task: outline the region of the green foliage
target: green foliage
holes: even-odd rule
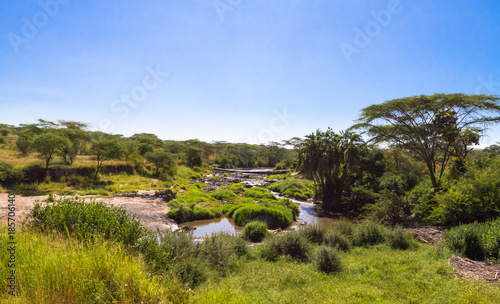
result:
[[[316,269],[322,272],[329,273],[336,272],[340,272],[342,269],[342,263],[340,258],[337,253],[333,248],[326,246],[318,246],[313,253],[311,259],[312,263]]]
[[[145,228],[141,227],[140,222],[136,220],[134,215],[131,215],[121,208],[107,206],[105,203],[93,201],[86,203],[84,199],[73,198],[55,201],[44,206],[37,202],[27,218],[29,225],[41,231],[51,231],[53,230],[74,235],[84,240],[91,240],[97,235],[103,236],[104,238],[129,245],[134,245],[139,239],[145,235]]]
[[[230,190],[220,189],[218,189],[211,192],[211,196],[218,200],[228,200],[233,199],[238,197],[235,193]]]
[[[387,101],[381,104],[372,105],[363,109],[359,123],[355,128],[365,128],[375,142],[386,142],[412,152],[417,157],[425,163],[433,188],[438,188],[440,179],[449,161],[453,157],[466,158],[468,151],[467,145],[478,144],[479,136],[488,124],[500,122],[500,107],[498,103],[500,97],[491,95],[435,94],[430,96],[424,95],[409,97]]]
[[[193,242],[189,234],[165,232],[160,234],[148,234],[140,240],[135,248],[143,254],[144,259],[150,270],[157,274],[169,276],[172,272],[184,282],[193,288],[206,280],[207,274],[203,264],[199,262],[198,258],[200,251],[200,245]]]
[[[270,234],[268,230],[267,225],[263,222],[259,221],[255,221],[250,223],[245,226],[242,232],[242,234],[244,238],[249,240],[252,242],[261,242],[266,236]]]
[[[366,147],[360,135],[349,131],[337,134],[329,128],[325,133],[318,130],[314,133],[307,136],[299,152],[299,165],[303,173],[307,176],[312,178],[315,183],[318,197],[322,202],[324,210],[334,212],[340,212],[344,210],[341,204],[341,198],[351,186],[355,175],[354,173],[359,159]]]
[[[385,223],[395,224],[395,223],[399,222],[408,216],[409,216],[410,209],[407,203],[399,196],[394,192],[390,191],[386,189],[383,189],[378,196],[376,203],[372,204],[368,204],[364,206],[365,213],[365,217],[377,221],[381,221]]]
[[[295,260],[305,262],[308,258],[310,250],[310,245],[307,241],[304,236],[299,233],[295,231],[284,233],[267,239],[264,246],[268,246],[278,255],[284,256],[288,256]]]
[[[203,179],[203,175],[201,173],[195,172],[191,172],[189,173],[188,174],[188,178],[192,180],[201,180]]]
[[[217,233],[205,239],[202,245],[201,250],[202,255],[210,266],[217,270],[222,275],[226,275],[234,266],[239,256],[245,255],[247,252],[247,248],[245,242],[240,238],[223,233]]]
[[[432,212],[429,218],[435,223],[444,225],[449,224],[455,225],[459,223],[466,223],[476,221],[483,221],[500,216],[500,159],[497,158],[490,161],[483,167],[469,167],[464,177],[459,180],[446,191],[436,196],[437,206]]]
[[[241,183],[235,183],[228,185],[228,189],[229,189],[237,193],[241,193],[245,192],[245,189],[243,184]]]
[[[257,199],[271,199],[276,200],[276,197],[266,189],[261,187],[252,187],[244,192],[244,194],[245,196]]]
[[[370,245],[375,245],[384,242],[384,229],[380,225],[373,221],[367,221],[363,221],[354,231],[353,238],[355,244],[359,246]]]
[[[340,234],[350,238],[351,237],[353,236],[355,230],[355,226],[352,222],[345,218],[341,218],[340,220],[336,221],[330,226],[330,230],[339,232]]]
[[[348,251],[351,247],[351,242],[349,238],[349,235],[342,234],[339,230],[330,229],[325,233],[323,243],[324,244],[326,245],[342,251]]]
[[[178,223],[188,222],[190,221],[207,219],[211,219],[222,216],[215,208],[201,208],[196,206],[188,207],[180,206],[180,208],[174,209],[168,212],[167,215],[168,217],[174,219]]]
[[[413,235],[403,230],[401,227],[397,226],[397,227],[393,229],[389,229],[386,231],[385,238],[388,245],[393,249],[399,249],[404,250],[409,248],[412,244],[414,240]]]
[[[500,218],[483,223],[472,223],[455,227],[445,232],[444,237],[446,244],[451,251],[466,257],[477,260],[487,259],[496,262],[500,262]]]
[[[276,204],[268,206],[269,207],[253,204],[255,205],[244,205],[235,210],[232,214],[233,220],[234,218],[236,224],[240,226],[245,226],[245,224],[257,219],[266,222],[268,227],[272,229],[279,228],[286,228],[292,224],[293,220],[293,215],[291,211],[287,208]]]
[[[176,199],[169,202],[168,206],[172,207],[187,206],[191,206],[206,202],[216,202],[217,200],[211,196],[205,193],[200,189],[198,188],[196,184],[191,184],[186,192],[182,194],[178,195]]]
[[[173,159],[170,153],[165,151],[157,151],[159,150],[145,153],[144,157],[150,162],[151,162],[155,165],[156,171],[157,176],[161,170],[165,168],[167,172],[175,174],[176,171],[171,168],[176,166],[175,165],[173,161]]]
[[[315,225],[308,225],[307,227],[300,230],[299,229],[299,233],[305,237],[308,241],[312,243],[321,244],[325,241],[325,237],[327,233],[327,229],[321,226]]]
[[[100,238],[93,243],[83,242],[72,238],[68,238],[59,232],[42,233],[27,229],[19,229],[16,233],[16,249],[18,253],[16,257],[16,296],[8,297],[6,283],[0,287],[0,293],[4,295],[0,301],[2,303],[110,303],[114,302],[123,303],[188,303],[191,293],[171,275],[163,277],[149,273],[147,268],[142,261],[125,246],[116,243],[105,241]],[[5,261],[0,268],[0,275],[6,278],[10,276],[11,269],[6,266],[10,254],[6,249],[0,252],[0,260]],[[3,245],[8,243],[7,225],[2,225],[0,233],[0,241]]]
[[[24,180],[24,175],[22,171],[18,169],[15,169],[14,166],[8,163],[0,161],[0,185],[5,186],[11,186],[20,183]]]
[[[30,146],[30,149],[40,154],[40,158],[44,159],[46,164],[45,169],[47,169],[51,160],[56,152],[60,151],[65,145],[69,145],[69,140],[65,137],[64,137],[59,134],[52,132],[46,133],[36,136]]]
[[[287,196],[290,197],[302,200],[306,200],[312,197],[312,193],[313,183],[305,179],[285,179],[274,183],[269,186],[270,191],[275,191]]]

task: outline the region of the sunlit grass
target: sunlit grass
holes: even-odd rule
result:
[[[102,241],[85,245],[73,239],[69,239],[56,234],[49,235],[33,232],[23,232],[19,231],[16,236],[17,240],[16,265],[17,289],[18,297],[7,297],[7,284],[1,284],[0,288],[1,298],[0,303],[107,303],[111,302],[128,303],[147,303],[174,302],[181,303],[186,300],[187,292],[177,283],[173,280],[166,281],[150,274],[145,264],[140,258],[129,253],[122,245]],[[8,251],[2,250],[0,254],[1,263],[0,268],[0,274],[4,280],[8,277],[7,258]],[[7,230],[4,225],[1,229],[0,240],[4,245],[7,241]]]
[[[338,253],[344,265],[342,273],[329,275],[316,271],[312,265],[281,259],[276,263],[258,259],[241,263],[239,268],[226,278],[206,283],[198,289],[195,296],[198,303],[441,303],[500,303],[500,286],[494,286],[472,280],[459,279],[453,276],[451,267],[447,263],[448,256],[436,256],[434,247],[426,245],[419,245],[418,249],[409,251],[393,250],[384,245],[379,245],[375,247],[356,248],[346,253],[342,252]]]

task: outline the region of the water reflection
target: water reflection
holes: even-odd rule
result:
[[[198,238],[209,236],[213,233],[221,232],[225,232],[235,236],[240,234],[243,228],[235,224],[233,219],[225,217],[220,218],[204,220],[201,220],[189,222],[182,224],[191,228],[196,228],[193,232],[193,237]]]

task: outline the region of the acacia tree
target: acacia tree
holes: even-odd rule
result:
[[[64,146],[69,144],[69,140],[61,135],[51,132],[39,135],[35,137],[31,145],[32,150],[39,153],[40,158],[44,159],[46,164],[45,169],[46,170],[48,169],[50,161],[55,153],[61,150]]]
[[[92,141],[91,151],[95,158],[97,162],[97,166],[95,174],[95,179],[97,179],[100,170],[104,161],[112,159],[116,159],[120,158],[123,153],[123,150],[117,139],[112,137],[98,137]]]
[[[478,144],[480,136],[487,126],[500,121],[500,112],[499,97],[490,95],[440,94],[430,95],[423,95],[392,100],[379,104],[370,106],[363,109],[357,125],[352,128],[364,128],[375,143],[385,142],[412,152],[425,163],[434,189],[439,187],[439,180],[452,156],[463,159],[470,150],[468,146]]]
[[[166,151],[156,151],[152,152],[146,152],[145,157],[148,161],[153,163],[156,169],[156,174],[159,175],[159,170],[166,167],[170,167],[174,165],[173,159],[170,153]]]
[[[307,136],[299,150],[299,167],[301,171],[312,178],[316,186],[316,195],[322,199],[323,209],[328,211],[337,212],[342,211],[341,204],[341,198],[351,184],[353,177],[353,170],[365,145],[359,134],[348,131],[337,134],[329,128],[325,133],[318,130],[314,133]]]

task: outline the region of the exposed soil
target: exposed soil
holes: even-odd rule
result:
[[[491,283],[498,284],[500,277],[500,265],[481,261],[475,261],[467,258],[463,258],[453,255],[448,261],[449,265],[451,265],[459,276],[469,279],[476,279],[480,281],[485,281]]]
[[[158,229],[161,231],[178,229],[176,222],[172,219],[168,218],[166,214],[170,209],[162,199],[158,198],[153,199],[149,198],[135,197],[123,197],[97,198],[90,196],[85,196],[85,201],[89,202],[92,198],[96,201],[101,201],[111,205],[123,207],[128,212],[136,215],[144,227],[148,228],[154,231]],[[33,209],[34,205],[37,201],[41,202],[49,197],[47,196],[40,196],[24,197],[18,196],[15,198],[16,212],[16,221],[20,221]],[[7,203],[8,205],[8,195],[5,193],[0,193],[0,221],[6,223],[8,214]],[[56,199],[63,198],[56,195]]]
[[[424,243],[429,244],[433,244],[443,239],[443,229],[439,227],[433,226],[421,226],[423,227],[419,227],[407,229],[410,233],[414,234],[418,240]]]

